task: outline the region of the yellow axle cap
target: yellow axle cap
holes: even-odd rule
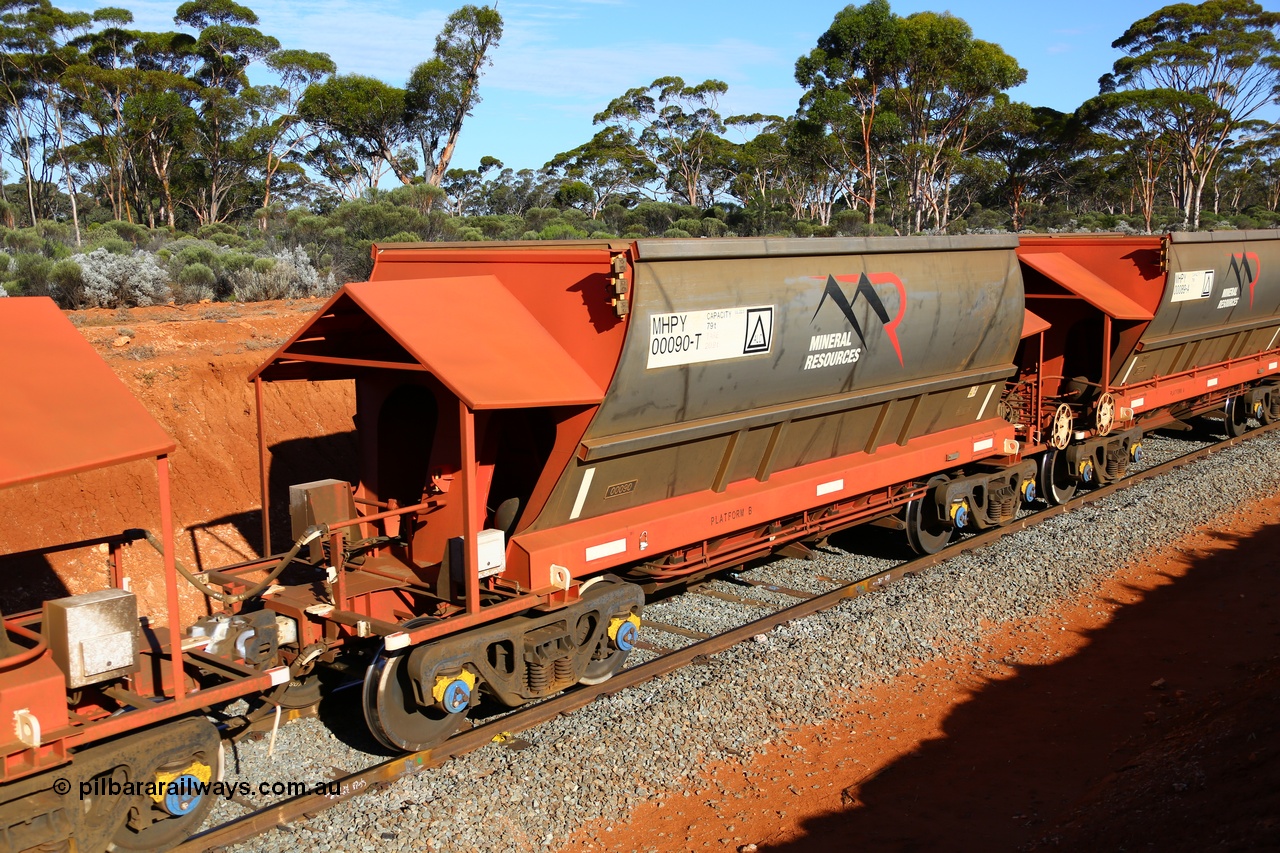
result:
[[[630,623],[638,631],[641,626],[641,618],[633,613],[625,617],[615,617],[611,620],[608,632],[608,636],[616,645],[618,633],[624,625]]]
[[[154,782],[158,789],[149,794],[156,803],[163,804],[169,784],[186,775],[194,776],[201,784],[208,785],[212,777],[212,767],[198,760],[192,762],[187,768],[171,771],[158,771],[155,775]]]
[[[448,676],[438,675],[432,690],[432,694],[435,700],[443,706],[445,701],[445,692],[454,681],[461,681],[466,685],[468,693],[473,692],[477,681],[477,676],[464,668],[460,673]]]

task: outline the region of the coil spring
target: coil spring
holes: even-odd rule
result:
[[[560,683],[563,683],[572,681],[574,672],[573,660],[571,656],[566,656],[554,660],[554,668],[555,680]]]
[[[530,661],[526,665],[526,679],[529,690],[534,693],[545,691],[550,686],[551,676],[551,665],[542,662]]]
[[[989,511],[995,518],[1000,519],[1012,518],[1016,513],[1018,497],[1016,492],[1008,488],[1002,488],[991,493],[988,502]]]
[[[1129,453],[1122,448],[1107,454],[1105,469],[1108,479],[1114,479],[1121,476],[1126,472],[1129,459]]]

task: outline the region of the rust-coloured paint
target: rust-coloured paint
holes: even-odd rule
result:
[[[48,297],[18,297],[0,300],[0,398],[5,402],[0,424],[0,488],[37,481],[173,452],[177,446]]]
[[[1024,311],[1024,319],[1023,326],[1020,337],[1024,339],[1036,335],[1043,333],[1051,328],[1050,323],[1028,309]]]
[[[266,691],[288,674],[228,671],[221,682],[196,691],[183,674],[173,522],[170,504],[168,455],[176,446],[51,300],[44,298],[0,299],[0,393],[5,394],[5,412],[0,421],[0,487],[38,481],[149,457],[156,458],[167,613],[147,614],[153,642],[142,650],[144,661],[129,688],[149,701],[124,711],[99,705],[92,690],[84,690],[71,708],[77,717],[71,725],[65,676],[52,659],[41,630],[40,612],[7,615],[3,622],[13,653],[0,660],[0,718],[11,722],[0,734],[0,780],[8,782],[69,761],[72,752],[94,742],[168,721],[221,702]],[[40,725],[40,744],[34,747],[20,740],[13,724],[14,712],[25,709]],[[112,578],[119,578],[118,547],[114,540]]]
[[[1041,273],[1113,319],[1136,321],[1146,321],[1152,319],[1153,313],[1137,303],[1122,292],[1077,263],[1065,254],[1053,252],[1030,252],[1021,257],[1023,264]]]
[[[602,389],[549,330],[493,275],[347,284],[251,378],[275,379],[293,365],[317,364],[329,368],[354,370],[370,366],[412,369],[418,366],[432,373],[472,410],[555,405],[597,404],[603,395]]]

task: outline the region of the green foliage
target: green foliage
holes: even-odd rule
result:
[[[403,84],[342,73],[326,55],[281,47],[249,8],[231,0],[187,0],[176,11],[174,32],[136,31],[124,9],[64,13],[41,0],[6,4],[0,68],[0,127],[8,185],[0,185],[0,279],[9,292],[53,294],[65,304],[140,304],[173,298],[251,299],[324,292],[332,281],[365,279],[373,243],[466,240],[761,236],[825,237],[1018,230],[1153,230],[1196,226],[1201,192],[1213,191],[1215,212],[1201,217],[1205,228],[1276,227],[1280,222],[1280,132],[1259,118],[1280,90],[1280,17],[1250,0],[1217,0],[1165,6],[1136,22],[1112,45],[1123,54],[1094,97],[1072,115],[1013,101],[1005,93],[1025,76],[1015,59],[950,12],[895,13],[887,0],[843,7],[795,65],[804,96],[795,116],[719,114],[725,83],[664,76],[609,101],[596,116],[597,133],[537,169],[508,166],[488,155],[472,167],[451,167],[450,158],[503,33],[497,8],[467,5],[453,12]]]
[[[204,264],[196,262],[183,267],[175,278],[172,287],[175,299],[178,303],[193,303],[205,300],[212,300],[215,296],[215,286],[217,282],[217,277],[212,269]]]
[[[14,280],[21,295],[28,296],[40,296],[49,295],[49,279],[54,266],[54,262],[41,255],[29,253],[19,253],[15,259]]]
[[[554,222],[547,225],[538,232],[537,238],[541,240],[556,240],[585,239],[589,233],[566,222]]]

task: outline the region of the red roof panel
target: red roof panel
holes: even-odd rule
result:
[[[310,321],[253,374],[267,380],[287,378],[323,379],[336,375],[322,363],[290,364],[291,354],[301,359],[357,360],[366,357],[371,336],[348,323],[342,330],[325,331],[334,324],[335,311],[346,314],[352,303],[398,345],[411,360],[430,371],[472,409],[597,404],[604,392],[552,335],[494,275],[353,283],[345,285]],[[377,360],[386,363],[396,360],[382,348]]]
[[[172,452],[177,446],[51,300],[43,297],[0,298],[0,489]]]

